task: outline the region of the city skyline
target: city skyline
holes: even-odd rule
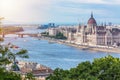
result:
[[[5,24],[22,23],[38,23],[36,24],[43,23],[47,23],[51,22],[60,23],[78,23],[80,22],[86,24],[86,22],[89,18],[92,11],[94,15],[98,24],[102,23],[103,22],[111,22],[115,24],[120,24],[120,10],[119,12],[120,5],[120,1],[118,0],[91,0],[93,1],[87,0],[56,0],[43,0],[45,1],[39,0],[8,0],[0,0],[0,16],[6,17],[5,18],[5,20],[3,21]]]

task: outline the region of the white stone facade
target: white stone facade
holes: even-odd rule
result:
[[[97,26],[97,24],[94,18],[93,19],[93,15],[91,13],[91,17],[88,21],[87,26],[83,26],[79,25],[77,29],[76,36],[77,34],[76,40],[75,40],[77,44],[85,44],[93,46],[98,45],[109,46],[113,46],[115,44],[120,44],[120,29],[118,28],[106,28],[108,27],[101,25],[103,26]]]

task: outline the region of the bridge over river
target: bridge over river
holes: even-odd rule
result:
[[[39,33],[17,33],[15,34],[19,36],[18,37],[22,38],[26,35],[33,37],[38,37],[42,35]]]
[[[27,33],[21,32],[18,32],[14,33],[6,33],[8,34],[2,33],[1,37],[4,37],[2,38],[7,37],[5,36],[11,34],[16,35],[21,38],[22,38],[27,35],[27,36],[36,37],[40,37],[41,35],[41,33]]]

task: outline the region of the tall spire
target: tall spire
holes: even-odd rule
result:
[[[93,12],[91,12],[91,18],[93,18]]]

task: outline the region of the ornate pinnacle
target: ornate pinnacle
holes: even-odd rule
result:
[[[91,18],[93,18],[93,12],[91,12]]]

